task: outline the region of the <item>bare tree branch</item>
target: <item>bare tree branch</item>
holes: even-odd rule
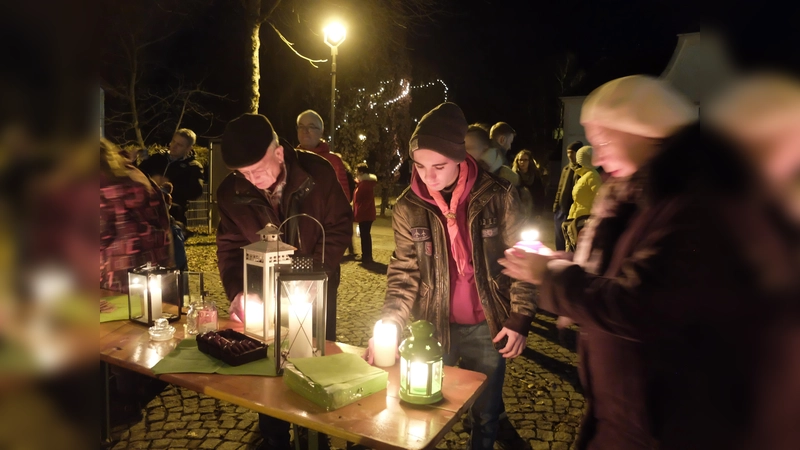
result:
[[[289,42],[281,33],[273,23],[269,21],[269,24],[276,33],[277,33],[281,40],[283,42],[298,56],[303,59],[309,62],[314,68],[319,68],[315,63],[320,63],[327,62],[327,59],[312,59],[305,56],[299,53],[294,47],[294,43]]]

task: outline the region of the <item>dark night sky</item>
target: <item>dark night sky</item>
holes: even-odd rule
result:
[[[659,74],[666,66],[677,42],[677,34],[699,31],[702,21],[697,2],[654,0],[439,0],[439,12],[432,20],[409,27],[407,45],[415,84],[441,77],[449,85],[449,100],[460,104],[470,122],[507,121],[518,131],[514,149],[535,146],[534,153],[542,154],[557,146],[556,142],[546,137],[558,126],[558,92],[555,72],[556,62],[569,51],[574,55],[579,66],[587,72],[584,80],[565,94],[584,95],[601,84],[614,78],[637,73]],[[207,135],[221,135],[224,123],[243,111],[242,105],[235,101],[241,92],[244,55],[242,49],[244,22],[235,2],[217,0],[187,29],[178,34],[164,51],[163,58],[191,71],[206,70],[209,89],[235,100],[216,105],[217,121]],[[278,95],[282,92],[301,92],[305,83],[329,84],[328,67],[325,62],[315,72],[281,43],[268,25],[261,28],[262,95],[260,111],[271,119],[281,135],[294,141],[294,116],[303,109],[314,108],[328,116],[328,96],[310,100],[301,95]],[[749,9],[732,22],[734,31],[760,36],[745,40],[744,53],[755,59],[783,54],[773,45],[764,45],[765,40],[784,42],[791,38],[774,36],[774,32],[798,29],[793,14],[778,14],[764,6],[762,10],[770,14],[766,34],[763,26],[755,31],[753,13]],[[303,17],[305,31],[286,36],[304,53],[313,57],[328,58],[328,50],[316,33],[327,2],[318,2],[319,10]],[[359,52],[359,46],[370,36],[359,36],[359,24],[354,24],[340,50],[340,82],[346,79],[348,66],[357,58],[369,57]],[[443,99],[439,90],[432,89],[413,92],[412,116],[419,117]],[[787,47],[796,55],[800,42]],[[725,11],[738,11],[732,6]]]

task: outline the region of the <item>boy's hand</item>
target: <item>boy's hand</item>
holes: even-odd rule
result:
[[[504,348],[499,350],[499,351],[504,358],[514,358],[520,355],[526,346],[526,338],[521,334],[504,327],[502,329],[493,340],[493,344],[501,341],[504,337],[508,338],[507,344]]]

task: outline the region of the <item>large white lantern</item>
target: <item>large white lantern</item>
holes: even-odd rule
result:
[[[244,247],[244,272],[243,276],[244,288],[244,330],[245,334],[265,342],[273,339],[275,332],[275,304],[274,300],[275,284],[275,267],[279,264],[290,264],[295,247],[282,242],[279,238],[280,229],[271,223],[258,232],[261,239]]]

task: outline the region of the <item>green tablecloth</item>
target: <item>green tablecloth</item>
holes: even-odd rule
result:
[[[173,351],[155,365],[152,369],[156,375],[171,373],[215,373],[229,375],[247,375],[276,376],[275,365],[272,359],[267,358],[238,366],[231,366],[200,351],[195,339],[185,339],[180,342]]]

